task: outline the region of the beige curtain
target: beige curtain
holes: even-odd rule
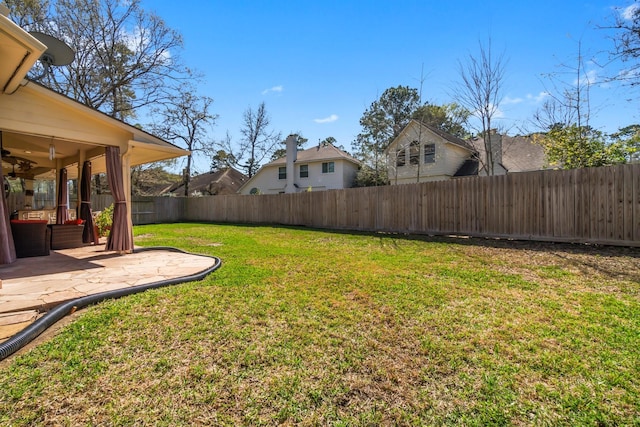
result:
[[[106,147],[106,155],[107,177],[108,182],[114,201],[113,221],[111,230],[107,239],[106,250],[122,252],[131,252],[133,248],[133,239],[132,232],[128,226],[127,210],[122,170],[122,162],[119,147]]]

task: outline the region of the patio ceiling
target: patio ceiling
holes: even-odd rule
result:
[[[55,137],[48,137],[3,130],[2,135],[2,144],[6,155],[2,159],[3,174],[30,179],[55,179],[58,162],[68,170],[68,178],[73,179],[77,178],[79,158],[79,151],[84,151],[84,159],[92,162],[92,174],[106,173],[105,150],[105,145],[99,145],[85,141],[72,141]],[[165,142],[161,144],[129,139],[126,144],[132,166],[169,159],[189,154],[189,152],[169,144]],[[55,149],[55,158],[49,159],[49,148],[52,144]]]
[[[77,173],[72,166],[78,162],[77,157],[78,150],[83,144],[60,139],[49,138],[32,135],[3,131],[2,139],[3,143],[3,148],[8,155],[3,156],[2,161],[3,172],[6,174],[13,173],[18,177],[36,179],[55,179],[57,159],[61,159],[64,166],[69,168],[69,179],[76,178]],[[55,159],[49,160],[49,145],[55,146]],[[102,161],[102,170],[92,164],[94,173],[104,172],[104,161]],[[86,144],[87,148],[94,149],[95,147]],[[104,149],[99,156],[103,157]],[[87,158],[92,161],[95,159]]]

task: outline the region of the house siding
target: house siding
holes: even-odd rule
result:
[[[350,187],[357,172],[357,165],[342,159],[327,159],[327,160],[308,162],[297,162],[294,166],[295,175],[294,182],[297,186],[297,192],[306,191],[311,187],[311,191],[317,191],[335,189],[340,189]],[[285,191],[286,179],[278,180],[278,166],[266,166],[258,172],[249,183],[240,189],[240,194],[250,194],[252,188],[258,188],[261,194],[277,194]],[[330,173],[322,173],[322,163],[326,162],[334,162],[334,172]],[[300,165],[304,164],[308,165],[309,175],[307,178],[300,178]]]
[[[388,156],[389,178],[392,184],[398,184],[417,183],[419,174],[419,182],[427,182],[448,179],[454,175],[470,154],[468,150],[448,142],[441,137],[426,130],[420,131],[413,126],[401,135],[388,150]],[[421,140],[419,153],[420,165],[410,165],[408,155],[404,166],[396,166],[396,153],[400,149],[409,147],[412,141]],[[424,163],[424,153],[425,145],[435,144],[435,163]]]

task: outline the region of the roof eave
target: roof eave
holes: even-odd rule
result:
[[[0,40],[3,39],[7,41],[0,50],[3,57],[3,63],[2,67],[7,71],[2,73],[8,76],[7,81],[1,81],[2,88],[2,92],[10,94],[14,92],[20,85],[28,72],[39,58],[46,50],[48,46],[45,45],[5,16],[0,13]]]

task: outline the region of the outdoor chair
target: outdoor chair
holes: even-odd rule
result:
[[[20,258],[38,256],[46,256],[50,254],[50,231],[47,226],[47,220],[11,220],[10,223],[17,257]]]

